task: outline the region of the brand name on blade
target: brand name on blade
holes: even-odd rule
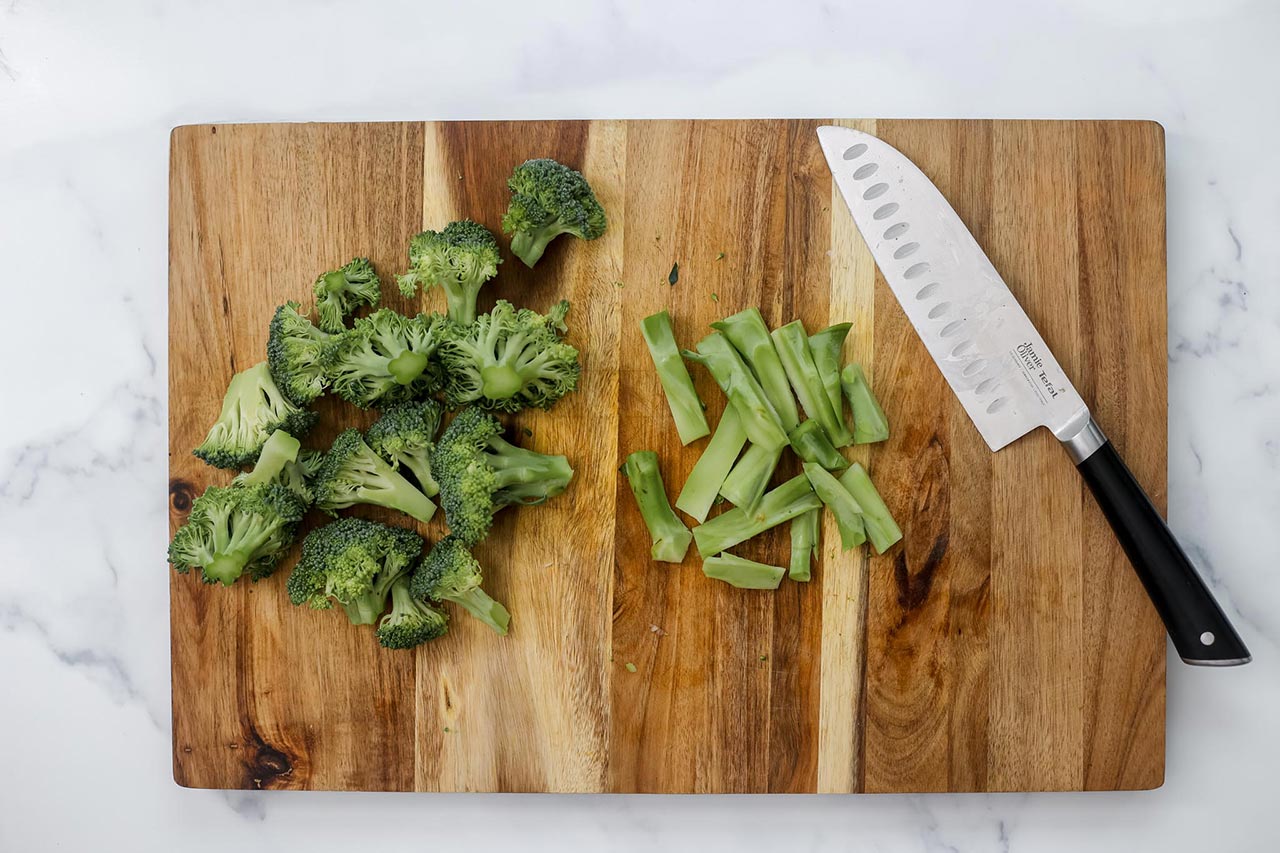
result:
[[[1033,345],[1029,341],[1018,345],[1016,349],[1017,354],[1030,374],[1036,376],[1045,390],[1051,398],[1056,398],[1059,392],[1044,370],[1042,358],[1036,353]]]

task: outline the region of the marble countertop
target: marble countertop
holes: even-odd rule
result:
[[[9,323],[0,340],[4,398],[28,401],[0,416],[0,811],[0,850],[97,849],[114,840],[133,850],[343,850],[358,842],[451,849],[772,849],[917,851],[1274,850],[1280,847],[1274,772],[1280,760],[1280,536],[1280,160],[1277,156],[1280,6],[1265,0],[1075,0],[1045,3],[656,2],[446,4],[294,0],[61,2],[0,1],[0,250]],[[166,537],[166,241],[168,130],[178,124],[216,121],[624,116],[1100,117],[1157,119],[1167,128],[1169,228],[1170,517],[1256,656],[1248,668],[1216,670],[1169,665],[1167,784],[1159,791],[1127,794],[826,797],[581,797],[226,793],[183,790],[172,783],[170,761],[167,590],[155,549]],[[57,332],[39,315],[55,305]]]

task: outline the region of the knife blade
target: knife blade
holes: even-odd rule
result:
[[[1093,493],[1157,609],[1181,658],[1189,664],[1225,666],[1247,663],[1251,655],[1157,511],[1091,415],[1089,409],[1031,321],[967,227],[932,181],[905,155],[873,135],[850,128],[827,126],[818,128],[819,141],[835,181],[874,260],[925,347],[987,445],[996,452],[1036,428],[1047,428],[1060,440]]]

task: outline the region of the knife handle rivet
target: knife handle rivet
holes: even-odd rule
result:
[[[1214,642],[1216,638],[1212,632],[1207,631],[1200,634],[1200,640],[1203,645],[1207,646],[1211,646]]]

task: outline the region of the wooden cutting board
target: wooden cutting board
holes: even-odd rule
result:
[[[193,457],[233,372],[261,360],[271,311],[288,298],[308,303],[313,277],[355,255],[369,255],[386,279],[385,303],[402,310],[442,307],[436,293],[411,306],[392,291],[412,234],[467,215],[498,230],[510,169],[528,157],[550,156],[584,170],[611,217],[608,234],[591,244],[561,238],[534,272],[508,257],[481,302],[503,297],[541,310],[562,296],[573,301],[570,338],[584,352],[581,389],[550,412],[519,415],[531,448],[569,455],[577,474],[569,492],[540,508],[505,511],[479,552],[491,590],[514,614],[508,638],[457,615],[447,638],[414,652],[386,651],[339,614],[292,608],[283,589],[287,568],[265,582],[217,589],[171,573],[174,769],[177,782],[190,787],[456,791],[697,792],[877,792],[1126,789],[1160,786],[1164,767],[1165,640],[1160,624],[1100,514],[1055,440],[1039,432],[992,456],[943,381],[882,281],[833,187],[810,120],[236,125],[179,127],[171,147],[170,397],[171,526],[177,528],[199,491],[230,478]],[[693,556],[681,567],[650,563],[644,525],[615,469],[630,450],[656,448],[673,497],[705,442],[681,449],[636,324],[643,315],[668,307],[683,345],[695,343],[712,319],[758,304],[771,325],[801,317],[811,331],[842,319],[855,323],[845,354],[866,366],[894,429],[890,441],[852,453],[867,464],[906,536],[884,557],[840,551],[828,518],[823,563],[810,584],[785,583],[777,592],[739,591],[703,577]],[[1166,500],[1166,390],[1164,153],[1161,127],[1141,122],[857,121],[916,160],[973,230],[1158,506]],[[327,397],[310,443],[323,447],[343,424],[368,424],[368,416]],[[744,556],[786,563],[786,527],[743,549]],[[715,423],[723,397],[700,368],[694,378]]]

